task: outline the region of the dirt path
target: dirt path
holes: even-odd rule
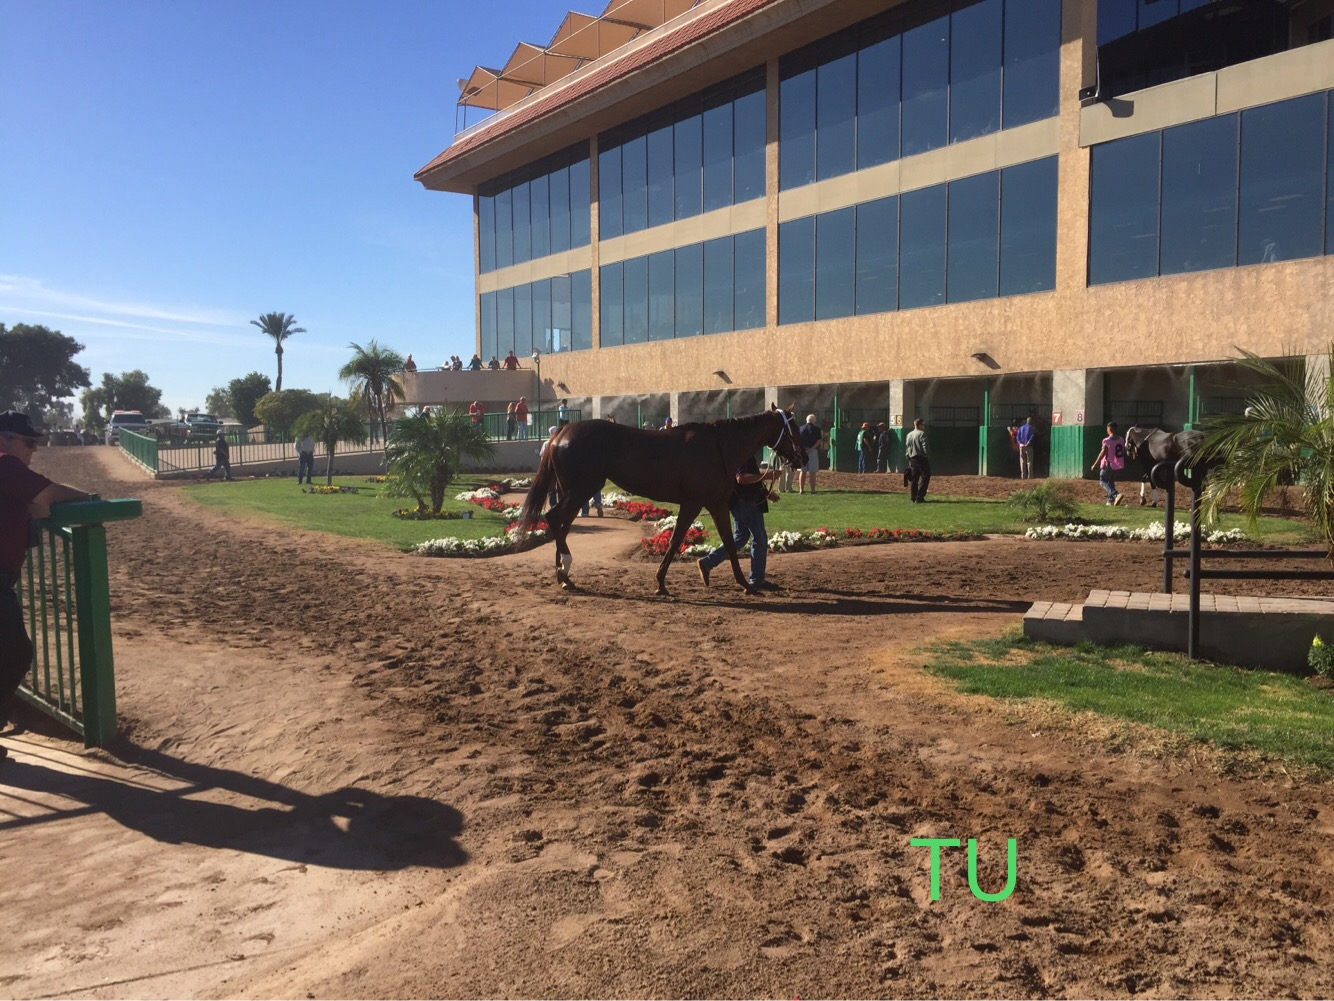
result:
[[[552,588],[549,549],[488,561],[427,560],[257,524],[218,521],[167,486],[142,482],[109,449],[52,449],[40,459],[64,479],[144,499],[146,516],[110,532],[120,703],[129,737],[109,755],[90,755],[41,734],[5,738],[16,759],[0,776],[0,902],[18,961],[0,964],[0,992],[20,996],[728,996],[1329,995],[1334,992],[1330,922],[1334,797],[1326,784],[1219,776],[1204,756],[1126,752],[1107,728],[955,696],[921,673],[915,648],[928,638],[1001,632],[1035,599],[1078,600],[1091,587],[1154,588],[1152,545],[989,542],[869,547],[770,557],[781,595],[747,600],[727,581],[706,591],[688,566],[672,571],[673,598],[652,598],[654,564],[628,556],[640,533],[619,519],[577,521],[574,595]],[[910,837],[979,838],[982,889],[1004,884],[1004,839],[1019,840],[1019,886],[1003,903],[972,898],[961,851],[945,854],[940,901],[930,902],[927,850],[909,847]]]

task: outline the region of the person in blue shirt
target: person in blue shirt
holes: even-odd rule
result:
[[[1034,442],[1036,435],[1036,427],[1034,419],[1031,415],[1016,431],[1015,440],[1018,446],[1020,473],[1022,479],[1033,478],[1033,460]]]

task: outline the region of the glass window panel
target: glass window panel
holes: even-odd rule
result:
[[[495,195],[496,236],[495,247],[497,268],[507,267],[513,264],[512,219],[512,194],[508,189]]]
[[[897,159],[899,151],[900,36],[896,35],[861,50],[858,54],[857,109],[857,167],[861,169]]]
[[[514,289],[499,290],[496,294],[497,316],[497,348],[500,357],[504,357],[506,353],[514,349]]]
[[[650,341],[671,340],[674,335],[674,321],[673,300],[674,294],[673,251],[663,251],[648,256],[648,332]]]
[[[997,131],[1000,127],[1002,11],[1001,0],[982,0],[967,7],[955,10],[951,17],[950,37],[951,55],[950,109],[949,114],[950,142],[958,142]]]
[[[648,339],[648,273],[646,256],[624,261],[624,344],[645,343]]]
[[[571,277],[572,319],[571,325],[572,331],[570,350],[589,350],[592,346],[592,307],[591,270],[585,269],[574,273]]]
[[[552,311],[552,279],[545,279],[531,284],[532,296],[533,330],[533,347],[546,352],[551,342]]]
[[[484,273],[494,270],[496,266],[495,259],[495,228],[494,199],[489,196],[480,196],[478,200],[478,218],[479,270]]]
[[[621,146],[599,152],[599,227],[600,239],[608,239],[622,235],[621,206]]]
[[[570,249],[570,199],[569,168],[562,168],[549,174],[550,196],[550,248],[552,253],[558,253]]]
[[[590,243],[591,211],[591,187],[590,164],[586,158],[575,162],[569,169],[570,199],[570,247],[586,246]]]
[[[940,304],[945,300],[946,187],[944,184],[901,194],[900,199],[900,282],[899,305],[903,309]]]
[[[1002,127],[1009,128],[1057,115],[1059,94],[1059,60],[1061,13],[1061,0],[1010,0],[1004,7],[1004,86]]]
[[[1233,114],[1165,129],[1162,142],[1160,274],[1171,274],[1231,266],[1236,262],[1237,116]]]
[[[521,358],[530,357],[533,349],[533,314],[531,285],[525,284],[514,288],[514,327],[515,353]]]
[[[1097,44],[1101,46],[1136,31],[1137,15],[1137,0],[1097,0]]]
[[[571,278],[567,276],[555,277],[550,280],[551,292],[551,319],[549,343],[543,348],[543,353],[563,352],[571,349],[572,321],[572,299]]]
[[[822,214],[816,217],[815,294],[815,319],[820,320],[849,316],[853,314],[854,276],[854,208],[850,207]]]
[[[1334,254],[1334,99],[1330,99],[1329,104],[1329,119],[1327,127],[1327,133],[1329,140],[1326,156],[1327,167],[1326,188],[1326,223],[1325,250],[1326,254]]]
[[[703,243],[703,334],[713,334],[733,330],[733,239],[728,236]]]
[[[706,212],[732,204],[732,167],[733,119],[731,102],[704,111],[702,118],[702,210]]]
[[[782,191],[815,181],[816,71],[810,70],[780,82],[779,167],[779,186]]]
[[[1325,94],[1316,94],[1241,112],[1239,263],[1249,264],[1319,255],[1323,252],[1321,206],[1325,177]]]
[[[517,185],[512,189],[513,241],[514,263],[520,263],[532,260],[531,230],[530,225],[529,188],[528,183]]]
[[[950,182],[948,189],[947,298],[951,303],[996,297],[998,285],[999,208],[999,173],[994,171]]]
[[[619,263],[603,266],[600,270],[600,285],[599,292],[600,346],[616,346],[624,343],[624,304],[623,263]]]
[[[1138,7],[1138,30],[1142,31],[1176,16],[1179,12],[1177,0],[1139,0]]]
[[[1001,170],[1001,208],[1000,295],[1024,294],[1055,288],[1058,164],[1057,157],[1053,156]]]
[[[897,309],[898,280],[898,197],[889,197],[859,205],[856,209],[856,273],[855,308],[857,315],[891,311]]]
[[[1149,277],[1157,273],[1158,245],[1159,133],[1149,133],[1094,146],[1091,150],[1089,284],[1097,284]]]
[[[734,329],[740,330],[764,327],[766,322],[765,287],[766,259],[765,230],[759,229],[736,235],[733,239],[733,270],[734,292],[733,299]]]
[[[779,227],[779,324],[785,324],[811,321],[814,317],[815,239],[815,219],[814,216],[782,223]]]
[[[530,207],[532,254],[533,258],[539,258],[550,254],[550,221],[549,178],[545,175],[530,181]]]
[[[945,16],[905,32],[902,37],[902,155],[906,157],[946,145],[947,138],[949,59],[949,17]]]
[[[848,173],[855,169],[856,107],[856,53],[821,64],[817,71],[817,125],[816,132],[817,178],[822,179]]]
[[[766,137],[765,92],[761,89],[739,98],[733,104],[734,140],[734,155],[733,174],[734,204],[763,196],[765,191],[765,155]]]
[[[625,143],[622,147],[622,194],[623,232],[628,234],[642,230],[647,227],[646,148],[646,138],[641,136]]]
[[[702,118],[698,115],[677,122],[673,129],[675,176],[675,218],[681,220],[701,213],[702,194]]]
[[[482,294],[480,298],[481,354],[484,360],[488,360],[492,357],[497,356],[497,336],[496,323],[497,317],[496,296],[494,292]]]
[[[647,137],[648,225],[652,227],[672,222],[673,204],[673,133],[670,125],[650,133]]]
[[[677,338],[697,336],[703,332],[703,244],[694,245],[678,248],[674,252],[675,278],[675,334]]]

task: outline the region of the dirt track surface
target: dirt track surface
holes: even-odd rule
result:
[[[6,924],[0,993],[19,997],[700,996],[1329,996],[1334,993],[1334,797],[1329,786],[1277,776],[1222,777],[1206,755],[1126,750],[1094,723],[1047,727],[1039,714],[957,696],[921,672],[920,643],[937,637],[994,635],[1015,624],[1033,599],[1081,600],[1092,586],[1152,590],[1161,576],[1152,545],[989,542],[864,547],[770,557],[780,596],[745,599],[720,570],[707,592],[690,567],[673,568],[670,599],[652,598],[654,566],[628,555],[640,533],[618,519],[579,521],[571,542],[579,594],[554,589],[550,548],[490,561],[427,560],[253,523],[222,522],[167,485],[144,482],[109,448],[43,450],[37,466],[67,482],[144,500],[145,518],[109,527],[120,710],[127,737],[106,756],[31,731],[4,739],[14,758],[0,773],[0,913]],[[940,901],[929,901],[928,850],[908,846],[911,837],[978,838],[982,890],[1003,885],[1005,838],[1018,839],[1018,888],[1005,902],[980,902],[969,893],[963,851],[945,852]]]

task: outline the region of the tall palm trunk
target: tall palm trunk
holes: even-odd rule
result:
[[[282,368],[283,350],[280,343],[275,347],[275,351],[277,358],[277,378],[275,384],[274,392],[280,392],[282,388]]]

